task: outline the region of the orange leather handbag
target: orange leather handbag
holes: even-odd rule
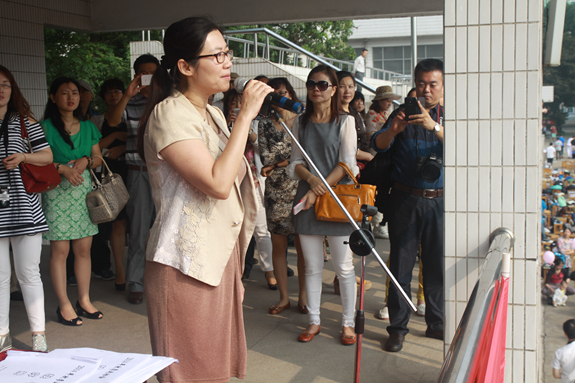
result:
[[[356,222],[361,222],[362,218],[361,207],[363,204],[374,205],[376,193],[376,185],[360,184],[354,176],[348,166],[343,161],[338,164],[355,183],[346,185],[338,184],[331,187],[347,210]],[[323,221],[338,222],[349,222],[344,213],[329,192],[322,196],[318,196],[315,205],[315,211],[316,219]]]

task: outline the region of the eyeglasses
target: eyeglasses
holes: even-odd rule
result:
[[[233,59],[233,50],[229,50],[226,52],[222,52],[224,51],[214,54],[198,56],[197,58],[214,57],[215,57],[218,64],[222,64],[224,61],[226,56],[228,57],[230,61]]]
[[[116,94],[123,94],[123,91],[119,90],[115,89],[117,90],[112,90],[105,92],[105,95],[108,96]]]
[[[319,81],[317,82],[313,80],[309,80],[305,83],[307,90],[313,90],[317,85],[318,90],[322,91],[326,91],[330,86],[334,86],[325,81]]]
[[[11,84],[9,83],[2,83],[1,85],[0,83],[0,88],[4,89],[6,90],[11,89]]]

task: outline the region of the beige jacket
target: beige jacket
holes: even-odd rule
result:
[[[214,199],[201,192],[188,182],[165,161],[160,154],[163,149],[178,141],[198,139],[203,141],[215,161],[220,156],[225,145],[185,96],[176,91],[173,95],[156,105],[148,121],[144,138],[144,149],[156,211],[156,220],[151,230],[146,252],[147,260],[169,265],[198,280],[213,286],[219,285],[225,268],[238,238],[242,257],[242,263],[254,229],[257,212],[257,205],[254,186],[247,160],[243,157],[246,173],[241,183],[237,177],[229,197],[225,200]],[[208,111],[221,130],[229,137],[224,117],[221,111],[208,105]],[[205,166],[200,163],[190,163],[189,166]]]

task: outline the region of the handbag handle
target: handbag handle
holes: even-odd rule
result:
[[[108,171],[108,175],[112,177],[113,175],[112,171],[111,170],[108,166],[106,162],[102,156],[98,155],[94,156],[95,157],[99,157],[102,161],[102,162],[107,170]]]
[[[106,162],[102,156],[97,155],[94,157],[99,157],[106,168],[110,177],[113,178],[113,174],[111,170],[108,166]],[[94,180],[96,184],[93,188],[99,188],[101,187],[101,183],[100,182],[91,168],[89,169]]]
[[[21,135],[22,139],[26,142],[27,140],[29,151],[30,149],[30,153],[34,153],[32,148],[30,142],[27,130],[25,126],[24,120],[22,116],[20,114],[20,119]]]
[[[360,187],[360,185],[348,166],[345,162],[340,162],[336,165],[339,166],[347,173],[347,174],[354,183],[356,188]]]

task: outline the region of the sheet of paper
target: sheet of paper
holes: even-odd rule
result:
[[[149,354],[119,353],[109,351],[90,348],[77,348],[73,349],[58,349],[47,354],[56,357],[79,357],[101,359],[102,361],[98,369],[88,376],[80,383],[139,383],[145,381],[169,365],[177,361],[176,359],[164,357],[155,357]]]
[[[13,355],[9,352],[7,357],[4,361],[0,362],[0,382],[21,383],[56,383],[64,381],[68,383],[78,383],[97,370],[100,364],[101,360],[85,359],[79,360],[68,357],[56,358],[50,357],[49,354],[29,353],[18,353]]]
[[[152,356],[148,354],[118,353],[110,351],[88,348],[78,348],[74,349],[58,349],[49,353],[49,355],[67,357],[79,357],[98,358],[103,361],[98,368],[89,378],[89,382],[100,383],[115,383],[121,377],[128,374],[133,370],[142,368]]]

